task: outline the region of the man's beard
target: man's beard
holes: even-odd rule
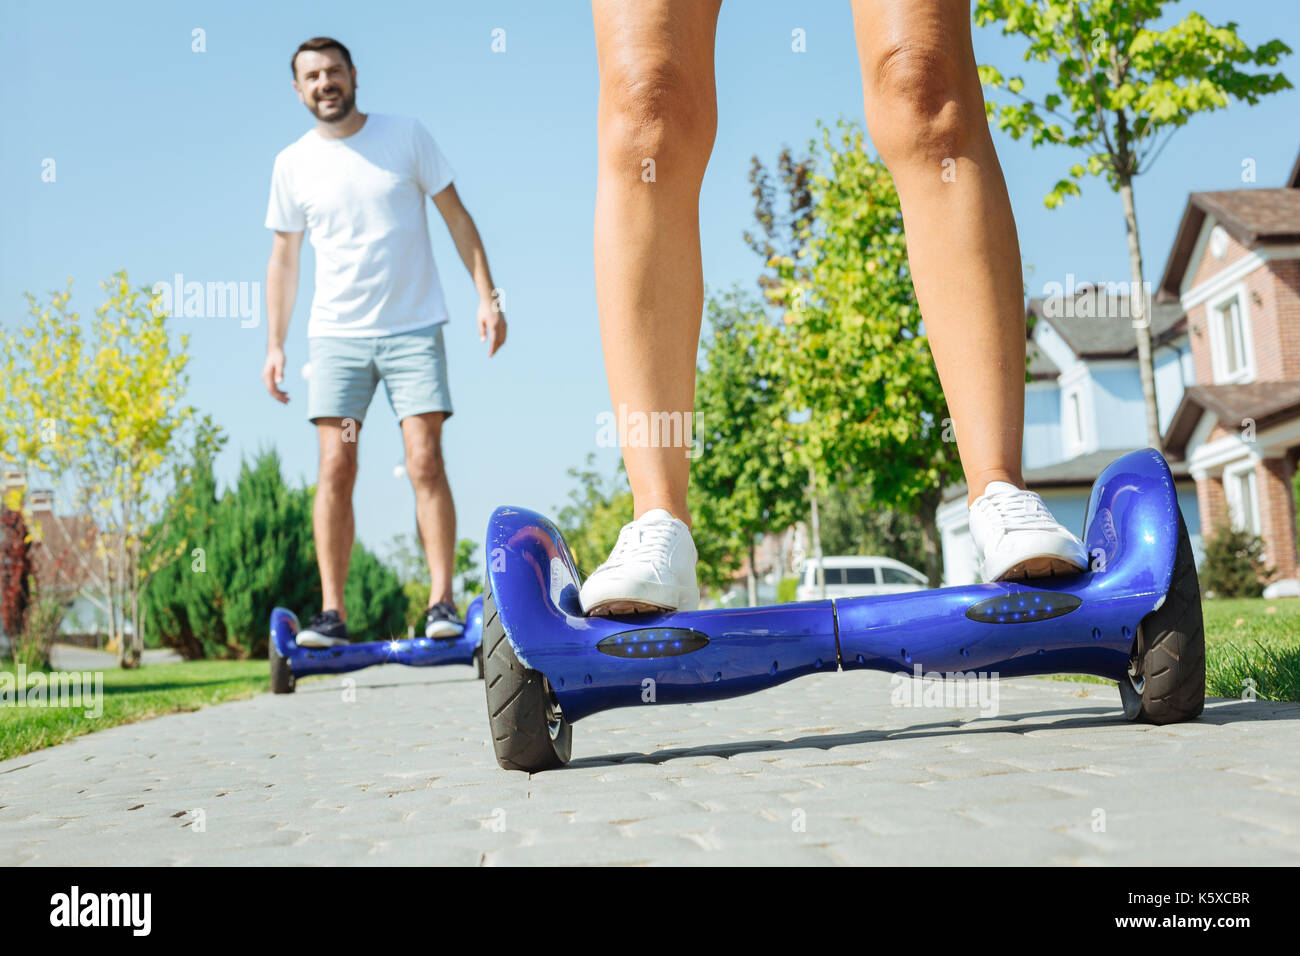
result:
[[[338,94],[339,102],[333,113],[323,114],[318,102],[312,104],[310,108],[314,116],[320,121],[330,123],[339,122],[347,118],[353,111],[355,107],[355,91],[345,91],[340,88]]]

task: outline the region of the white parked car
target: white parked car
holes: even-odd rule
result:
[[[924,590],[928,585],[926,577],[915,569],[897,560],[881,556],[825,556],[822,560],[825,576],[826,598],[842,598],[888,594]],[[799,585],[796,590],[796,601],[820,600],[821,596],[816,577],[816,560],[808,559],[805,563]]]

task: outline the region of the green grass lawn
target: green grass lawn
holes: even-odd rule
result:
[[[1202,601],[1206,635],[1206,694],[1210,697],[1241,698],[1246,687],[1252,687],[1257,700],[1300,701],[1300,599],[1266,600],[1262,599],[1219,599]],[[1112,682],[1087,676],[1069,675],[1057,679],[1108,684]]]
[[[249,697],[269,690],[269,669],[265,660],[201,661],[158,664],[134,670],[104,669],[102,711],[98,717],[86,717],[87,707],[0,705],[0,761],[54,745],[82,734],[169,713],[196,710],[209,704]],[[0,672],[15,673],[11,662],[0,663]]]
[[[1222,599],[1203,602],[1207,644],[1207,696],[1241,697],[1248,679],[1253,682],[1255,696],[1261,700],[1300,701],[1300,599]]]

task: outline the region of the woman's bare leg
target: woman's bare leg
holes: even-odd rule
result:
[[[1005,481],[1024,488],[1021,467],[1024,408],[1025,322],[1019,244],[1005,182],[990,136],[972,47],[969,0],[852,0],[869,132],[896,184],[905,221],[909,260],[916,294],[951,415],[971,502],[993,481]]]
[[[595,283],[605,367],[615,416],[624,405],[629,413],[691,415],[694,408],[696,358],[703,305],[703,285],[698,213],[699,191],[715,137],[714,41],[720,0],[593,0],[593,11],[600,81],[598,117],[598,174],[594,229]],[[634,498],[634,518],[659,507],[690,525],[686,501],[689,473],[686,447],[626,447],[623,456]]]

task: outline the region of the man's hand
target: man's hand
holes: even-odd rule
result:
[[[282,349],[268,347],[266,360],[262,374],[262,379],[272,397],[283,404],[289,404],[289,397],[287,393],[280,389],[284,377],[285,355]]]
[[[498,308],[496,288],[492,280],[483,243],[472,218],[461,201],[455,186],[450,184],[431,198],[444,219],[459,255],[473,279],[479,294],[477,317],[480,341],[489,341],[489,358],[505,343],[507,324],[503,312]]]
[[[477,317],[480,341],[489,341],[489,358],[505,344],[507,330],[507,322],[503,312],[499,311],[494,301],[490,299],[481,299],[478,308]]]
[[[293,310],[298,281],[299,255],[304,233],[291,233],[276,231],[272,243],[272,249],[267,268],[267,352],[262,379],[268,391],[274,399],[283,404],[289,404],[289,395],[279,388],[284,379],[285,357],[283,348]]]

